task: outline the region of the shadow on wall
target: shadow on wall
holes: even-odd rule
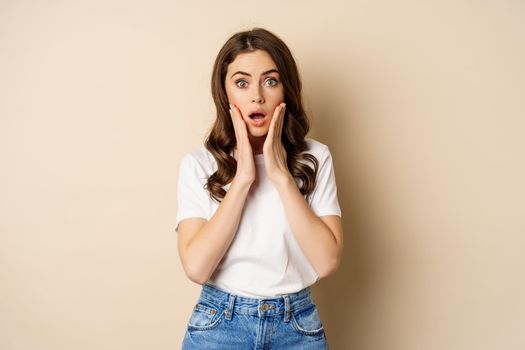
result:
[[[351,86],[342,88],[347,83],[334,66],[327,63],[322,65],[322,75],[308,77],[308,110],[312,123],[311,132],[308,136],[328,145],[332,154],[338,190],[338,197],[341,209],[344,237],[344,249],[342,261],[336,273],[320,281],[311,288],[321,316],[330,347],[334,349],[359,349],[364,317],[363,308],[370,293],[367,281],[371,275],[373,260],[366,254],[370,247],[366,240],[367,225],[366,198],[360,191],[357,162],[357,138],[353,137],[357,131],[352,126],[357,120],[358,103],[356,99],[357,93],[353,94]]]

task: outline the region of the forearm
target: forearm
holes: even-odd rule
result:
[[[290,227],[303,252],[319,275],[321,277],[328,275],[337,267],[339,258],[337,241],[334,235],[329,228],[311,209],[301,193],[292,177],[277,185],[276,187],[282,201],[286,217]]]
[[[206,282],[213,273],[229,247],[237,231],[245,201],[250,188],[250,184],[241,183],[234,179],[221,203],[214,214],[210,219],[195,235],[189,242],[187,246],[187,260],[188,270],[192,271],[195,280],[202,284]]]

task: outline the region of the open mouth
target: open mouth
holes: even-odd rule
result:
[[[254,113],[250,115],[249,118],[255,120],[260,119],[264,119],[265,115],[261,113]]]
[[[266,115],[262,113],[253,113],[249,115],[252,125],[253,125],[256,127],[262,127],[266,122]]]

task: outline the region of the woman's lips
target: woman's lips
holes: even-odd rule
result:
[[[265,115],[257,113],[250,115],[249,119],[254,126],[259,127],[263,125],[267,119]]]

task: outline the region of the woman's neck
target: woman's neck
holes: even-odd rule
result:
[[[263,147],[266,137],[266,135],[258,137],[254,137],[251,135],[249,135],[249,138],[252,149],[254,155],[263,153]]]

